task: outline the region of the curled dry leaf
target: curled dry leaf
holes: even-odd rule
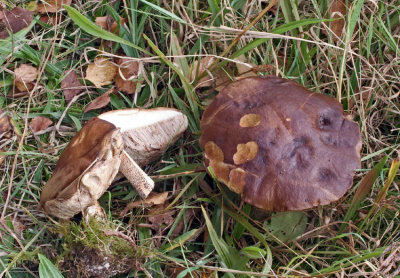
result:
[[[67,75],[64,78],[61,82],[61,87],[63,91],[65,100],[68,102],[75,96],[80,93],[83,89],[81,84],[78,79],[77,75],[74,71],[70,71],[70,72],[67,71],[63,73]]]
[[[0,139],[3,137],[8,137],[9,134],[12,129],[9,118],[6,114],[1,108],[0,111]]]
[[[111,95],[114,91],[114,87],[110,89],[107,92],[93,100],[93,101],[85,108],[84,113],[90,112],[89,111],[101,108],[107,105],[110,101],[110,93]]]
[[[42,14],[49,13],[55,13],[62,9],[63,4],[64,5],[68,5],[69,6],[71,4],[72,0],[47,0],[42,3],[39,4],[36,11]]]
[[[31,12],[20,7],[16,7],[10,11],[5,10],[0,12],[0,39],[4,39],[8,37],[10,32],[15,33],[28,26],[32,22],[33,18]]]
[[[95,22],[95,24],[99,26],[104,29],[109,31],[111,28],[111,26],[114,21],[111,16],[107,15],[108,16],[96,17]]]
[[[95,25],[96,24],[102,28],[113,33],[119,34],[119,31],[118,24],[111,16],[107,15],[108,16],[96,17],[95,21]],[[120,18],[122,24],[123,24],[127,21],[126,20],[125,18]]]
[[[87,69],[86,72],[86,76],[85,78],[90,81],[97,87],[102,87],[102,86],[110,84],[116,75],[117,73],[117,67],[110,61],[104,58],[96,58],[95,63],[91,64],[89,64]]]
[[[34,67],[30,65],[24,64],[22,64],[14,71],[15,75],[14,83],[17,89],[21,92],[23,92],[28,91],[32,89],[34,85],[34,81],[35,81],[38,75],[38,70]]]
[[[146,207],[150,207],[156,205],[161,205],[165,203],[167,199],[168,195],[168,192],[159,193],[153,192],[151,192],[148,197],[144,200],[140,200],[129,203],[125,208],[120,214],[120,216],[124,216],[127,212],[134,208],[138,208],[143,206]]]
[[[199,88],[215,86],[215,90],[219,91],[223,89],[224,87],[232,82],[230,76],[233,76],[233,70],[229,67],[225,67],[225,71],[221,68],[218,69],[212,72],[208,71],[209,67],[214,63],[215,59],[214,57],[206,56],[208,57],[203,57],[193,63],[191,68],[190,77],[191,83],[197,78],[206,72],[207,72],[207,75],[199,80],[196,87]]]
[[[138,83],[137,79],[139,72],[139,63],[126,58],[121,58],[123,59],[118,59],[119,70],[118,73],[115,78],[115,84],[118,88],[121,91],[128,94],[132,94],[136,92],[136,88]]]
[[[248,63],[248,59],[243,55],[238,56],[240,57],[235,58],[236,62],[237,60],[236,67],[238,71],[238,76],[234,78],[236,79],[234,80],[239,80],[248,77],[254,77],[258,76],[256,72],[257,67],[256,66],[256,65],[252,63]]]
[[[330,18],[337,19],[339,19],[331,22],[330,23],[330,28],[334,34],[332,37],[332,41],[336,42],[340,41],[343,36],[345,23],[345,17],[347,13],[346,5],[345,0],[332,0],[330,3],[329,10]]]
[[[33,119],[32,119],[30,123],[30,127],[34,133],[37,133],[49,127],[49,126],[54,123],[49,119],[45,117],[41,116],[38,116]]]

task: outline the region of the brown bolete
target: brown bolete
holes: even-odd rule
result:
[[[186,116],[177,110],[166,108],[157,108],[153,109],[131,109],[112,111],[101,115],[88,121],[68,145],[60,157],[53,174],[42,190],[40,204],[44,211],[54,216],[67,220],[76,214],[85,210],[89,213],[94,210],[98,216],[99,207],[97,201],[110,185],[120,171],[127,178],[142,198],[146,198],[154,186],[154,182],[140,167],[153,161],[162,155],[168,145],[174,142],[185,130],[188,124]]]
[[[342,197],[352,183],[355,169],[360,168],[360,155],[361,143],[359,127],[344,114],[340,103],[328,96],[310,91],[295,82],[277,77],[266,76],[246,78],[226,86],[204,112],[201,122],[202,135],[199,142],[205,150],[205,164],[211,168],[217,179],[225,184],[233,191],[241,195],[244,201],[259,208],[270,211],[302,210],[330,203]]]

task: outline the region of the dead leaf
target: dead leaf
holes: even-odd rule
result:
[[[114,21],[111,16],[107,15],[108,16],[96,17],[95,22],[95,24],[108,31],[111,29],[111,26]]]
[[[95,63],[91,64],[89,64],[87,69],[86,71],[86,75],[85,79],[89,80],[90,81],[97,87],[102,87],[102,86],[110,84],[116,75],[117,73],[117,68],[113,63],[108,60],[104,58],[96,58]]]
[[[38,116],[33,119],[32,119],[30,123],[30,127],[34,133],[44,130],[54,123],[49,119],[45,117],[41,116]]]
[[[50,16],[46,14],[44,15],[43,15],[38,19],[42,22],[49,25],[56,25],[58,19],[58,22],[63,22],[61,21],[65,18],[64,17],[60,15],[61,16]]]
[[[167,205],[165,202],[164,204],[156,205],[154,208],[150,209],[149,214],[148,221],[153,224],[155,230],[159,230],[157,231],[160,232],[160,226],[164,224],[168,226],[169,225],[173,223],[175,219],[174,219],[173,215],[175,214],[175,210],[166,210]]]
[[[190,222],[196,215],[200,210],[199,209],[191,208],[187,208],[185,212],[185,217],[181,217],[181,218],[175,227],[171,235],[171,239],[173,239],[177,237],[182,234],[183,229],[184,231],[185,224]]]
[[[38,70],[34,67],[30,65],[25,64],[21,64],[14,72],[15,76],[14,83],[16,87],[20,92],[24,92],[28,91],[32,89],[34,85],[34,81],[35,81],[38,75]]]
[[[148,197],[144,200],[140,200],[129,203],[125,208],[120,214],[120,217],[124,215],[129,211],[134,208],[145,207],[150,207],[156,205],[160,205],[164,204],[167,199],[168,195],[168,192],[159,193],[153,192],[151,192]]]
[[[83,89],[81,84],[78,79],[77,74],[73,71],[68,72],[69,71],[67,71],[63,73],[67,75],[65,77],[61,82],[61,88],[62,88],[65,100],[68,102],[75,96],[80,93]]]
[[[332,0],[330,3],[329,10],[330,18],[342,18],[337,20],[330,22],[330,28],[334,34],[332,37],[332,41],[336,42],[340,41],[343,36],[344,33],[345,19],[347,13],[346,4],[344,0]]]
[[[115,84],[118,88],[121,91],[128,94],[132,94],[136,92],[136,89],[138,82],[137,80],[133,81],[138,78],[139,70],[139,63],[126,58],[119,58],[118,61],[119,69],[118,73],[115,78]]]
[[[111,16],[107,15],[108,16],[96,17],[95,22],[97,25],[106,30],[116,34],[119,34],[119,28],[118,24]],[[126,19],[124,18],[120,18],[121,24],[125,24],[126,23]]]
[[[18,235],[19,238],[22,238],[23,232],[27,228],[21,221],[17,219],[13,219],[12,221],[13,229],[16,235]]]
[[[107,91],[107,92],[93,100],[93,101],[85,108],[84,113],[90,112],[89,111],[101,108],[107,105],[110,101],[110,94],[114,92],[114,87],[113,87]]]
[[[4,10],[0,12],[0,39],[4,39],[8,37],[10,32],[15,33],[28,26],[32,22],[33,18],[31,12],[20,7],[16,7],[10,11]]]
[[[4,155],[0,154],[0,166],[3,164],[6,158],[6,155]],[[3,152],[5,152],[7,150],[1,149],[0,148],[0,153]]]
[[[3,137],[8,137],[12,128],[9,118],[6,114],[1,108],[0,110],[0,139]]]
[[[238,63],[236,63],[236,67],[238,71],[238,76],[234,78],[236,79],[234,80],[238,80],[249,77],[254,77],[258,76],[256,72],[255,73],[256,65],[254,64],[249,62],[245,55],[241,55],[233,60],[238,61]]]
[[[193,81],[200,76],[206,71],[207,75],[199,80],[196,87],[199,88],[215,86],[215,90],[219,91],[232,82],[230,76],[234,77],[234,70],[232,69],[232,65],[227,65],[224,69],[220,68],[212,72],[208,71],[209,67],[214,63],[215,59],[216,58],[208,56],[206,57],[202,57],[199,61],[195,61],[191,67],[190,80]]]
[[[64,5],[68,5],[69,6],[71,4],[72,0],[46,0],[39,4],[36,11],[42,14],[49,13],[55,13],[62,9],[63,4]]]

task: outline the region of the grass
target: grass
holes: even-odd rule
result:
[[[187,277],[217,276],[232,277],[374,277],[393,277],[399,274],[399,192],[398,159],[400,120],[399,98],[400,62],[399,58],[400,4],[399,0],[379,1],[348,1],[346,34],[337,40],[329,29],[328,0],[282,0],[268,11],[264,10],[270,2],[234,0],[229,1],[211,0],[194,1],[123,0],[119,1],[73,1],[72,8],[57,13],[58,23],[51,25],[38,21],[14,36],[13,41],[0,41],[0,106],[12,119],[14,131],[11,137],[0,137],[0,153],[7,157],[0,167],[0,277],[45,277],[57,267],[67,278],[66,263],[74,252],[95,248],[111,256],[125,255],[120,261],[135,267],[122,276]],[[215,72],[221,68],[236,77],[235,59],[243,55],[246,62],[258,66],[258,75],[271,74],[295,80],[311,90],[335,97],[360,126],[363,144],[361,169],[357,172],[352,189],[338,202],[306,211],[297,216],[261,212],[241,202],[239,197],[204,173],[202,166],[202,150],[198,143],[201,113],[217,93],[211,88],[199,88],[186,72],[199,57],[212,56],[217,58],[211,70]],[[50,177],[60,154],[77,130],[91,117],[109,110],[140,106],[151,107],[175,107],[184,112],[189,120],[189,130],[160,159],[145,169],[156,180],[156,192],[170,191],[168,202],[160,207],[134,209],[122,218],[118,216],[127,204],[139,197],[125,181],[112,186],[100,200],[108,216],[108,223],[100,225],[96,222],[88,225],[76,219],[67,225],[48,219],[37,207],[42,187]],[[111,57],[123,55],[142,59],[144,84],[138,96],[112,95],[109,106],[87,113],[82,112],[86,105],[111,87],[96,88],[84,79],[86,67],[99,54]],[[21,64],[31,64],[38,68],[40,75],[31,94],[21,98],[10,98],[13,88],[13,71]],[[75,69],[88,89],[68,105],[64,99],[60,85],[65,70]],[[37,115],[51,118],[57,127],[41,135],[33,135],[27,124]],[[121,25],[119,35],[109,33],[93,24],[95,17],[110,15]],[[140,256],[135,257],[132,242],[141,248]],[[19,6],[26,7],[30,1],[18,1]],[[111,49],[105,45],[105,40],[114,42]],[[119,16],[128,19],[122,27]],[[118,234],[105,236],[106,231]],[[12,8],[15,4],[8,2],[7,7]]]

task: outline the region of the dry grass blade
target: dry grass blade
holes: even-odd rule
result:
[[[400,163],[399,159],[395,159],[394,161],[393,159],[389,172],[388,177],[383,187],[379,193],[373,206],[372,206],[364,220],[359,227],[359,231],[360,233],[365,230],[366,224],[371,218],[372,215],[376,212],[386,196],[389,188],[393,181],[399,169]],[[374,220],[375,218],[371,219]]]
[[[351,204],[347,211],[343,221],[344,222],[341,226],[339,232],[340,234],[344,229],[347,222],[352,218],[364,199],[371,190],[372,187],[384,166],[388,157],[384,156],[377,165],[374,166],[361,181],[354,196]]]

